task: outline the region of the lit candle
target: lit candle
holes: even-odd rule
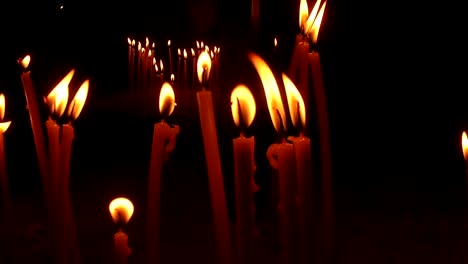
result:
[[[161,77],[161,81],[164,81],[164,67],[162,59],[160,61],[160,67]]]
[[[254,154],[255,144],[254,136],[245,138],[245,131],[250,125],[255,117],[256,107],[254,98],[249,89],[243,85],[238,85],[231,94],[231,107],[233,118],[235,123],[240,129],[240,136],[233,140],[234,162],[235,187],[236,209],[236,236],[238,255],[238,263],[248,263],[251,256],[253,244],[253,233],[255,226],[254,192],[256,192],[256,186],[254,182],[255,160]]]
[[[311,27],[310,33],[310,37],[313,47],[312,52],[308,54],[308,58],[310,66],[314,95],[316,100],[317,124],[318,124],[321,168],[321,177],[323,201],[324,218],[323,220],[325,236],[325,243],[327,254],[330,254],[333,232],[332,228],[334,223],[333,219],[333,186],[332,175],[331,152],[329,125],[328,117],[327,100],[324,86],[319,54],[316,50],[316,44],[318,39],[318,35],[326,4],[326,0],[317,15]]]
[[[169,74],[172,74],[172,62],[171,47],[171,40],[168,40],[168,44],[167,42],[168,47],[169,61],[169,70],[170,70]]]
[[[113,200],[109,205],[109,210],[111,215],[114,222],[119,225],[119,230],[114,236],[114,245],[115,259],[115,263],[120,264],[128,264],[128,257],[131,253],[131,250],[128,245],[128,235],[123,232],[121,226],[127,224],[132,216],[134,211],[134,207],[130,200],[121,197]]]
[[[219,263],[232,263],[232,257],[230,241],[228,214],[222,172],[221,163],[219,155],[218,142],[212,98],[211,92],[206,90],[206,86],[208,81],[211,67],[211,60],[208,52],[202,52],[198,58],[197,67],[198,78],[201,84],[202,90],[197,92],[197,99],[204,145],[206,164],[208,175],[215,228],[218,251]]]
[[[171,85],[167,82],[162,85],[159,98],[159,110],[163,118],[160,122],[155,124],[152,144],[152,148],[148,182],[148,194],[147,227],[146,231],[147,239],[147,263],[159,263],[160,249],[159,245],[160,237],[160,205],[162,177],[164,164],[169,159],[169,155],[174,149],[176,142],[176,138],[179,132],[179,126],[171,126],[164,121],[164,118],[169,116],[173,111],[176,105],[174,91]]]
[[[466,189],[468,193],[468,138],[466,132],[463,132],[462,135],[462,149],[465,161],[466,167],[465,166],[466,172]]]
[[[4,134],[10,126],[11,121],[3,122],[5,111],[5,98],[3,94],[0,94],[0,181],[2,196],[3,207],[6,214],[9,214],[8,210],[9,210],[11,205],[10,203],[10,199],[8,185],[8,181],[6,165],[6,159],[4,143]],[[4,215],[5,219],[8,216]]]
[[[182,70],[181,57],[182,56],[181,51],[180,49],[176,50],[178,51],[178,62],[177,69],[178,79],[179,77],[178,82],[178,83],[179,88],[182,84],[181,85],[182,77],[181,79],[182,73],[181,75]]]
[[[138,50],[137,65],[136,84],[135,91],[136,93],[141,85],[141,80],[142,64],[142,60],[141,62],[142,57],[141,52],[142,54],[142,49],[141,42],[138,42]]]
[[[130,88],[133,92],[135,88],[135,61],[136,53],[135,40],[133,39],[131,43],[131,52],[130,71]]]
[[[196,88],[197,81],[196,80],[197,76],[196,69],[196,58],[197,60],[196,54],[194,49],[192,47],[191,51],[192,57],[192,88]],[[197,40],[197,45],[199,45],[198,42]]]
[[[294,252],[295,248],[294,241],[294,227],[296,223],[295,217],[296,191],[295,177],[296,173],[296,166],[294,156],[295,154],[293,145],[287,142],[283,135],[286,130],[286,120],[285,111],[282,103],[279,89],[275,77],[265,61],[256,54],[250,53],[249,57],[256,69],[261,79],[263,86],[270,115],[275,130],[281,135],[282,143],[275,143],[270,146],[267,151],[267,157],[272,168],[278,171],[279,201],[280,236],[281,254],[281,263],[295,263],[294,258]]]
[[[152,60],[153,54],[151,50],[151,49],[148,50],[147,63],[147,71],[146,69],[147,75],[146,80],[147,84],[145,85],[145,89],[147,89],[151,88],[151,84],[152,66]]]
[[[48,203],[47,200],[51,201],[47,196],[51,194],[49,187],[49,183],[48,162],[44,138],[42,126],[38,104],[34,89],[30,75],[30,71],[26,71],[27,70],[30,62],[30,57],[31,56],[27,55],[19,62],[25,70],[22,74],[21,77],[22,82],[26,97],[27,105],[29,112],[31,124],[33,132],[34,139],[41,177],[45,195],[46,203]],[[47,209],[52,210],[52,207]]]
[[[128,70],[128,81],[129,89],[133,88],[132,87],[131,83],[132,79],[131,73],[132,65],[132,40],[129,38],[127,38],[128,46],[128,60],[127,64]]]
[[[313,189],[312,166],[311,168],[312,161],[311,154],[310,139],[304,135],[306,127],[306,110],[304,101],[299,91],[291,80],[284,74],[282,75],[292,122],[293,126],[299,129],[299,137],[287,137],[293,143],[295,154],[297,178],[297,195],[299,224],[300,252],[302,263],[309,263],[313,262],[310,250],[313,246],[311,239],[314,235],[311,229],[313,223],[312,212],[312,199]]]
[[[197,57],[199,55],[200,51],[200,43],[197,39],[196,43],[197,51]]]
[[[183,87],[186,88],[187,84],[187,57],[188,55],[186,49],[183,49],[183,54],[184,60],[183,65],[184,67],[183,72],[184,70],[183,77]]]
[[[147,79],[147,53],[148,51],[144,48],[142,48],[141,51],[141,60],[142,66],[141,79],[141,83],[139,89],[141,92],[146,87]]]

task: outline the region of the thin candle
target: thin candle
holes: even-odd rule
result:
[[[176,105],[174,91],[171,85],[166,82],[161,87],[159,99],[159,110],[163,118],[162,120],[154,125],[154,130],[150,165],[148,181],[148,190],[147,229],[146,227],[147,243],[146,249],[147,257],[147,263],[159,263],[160,249],[160,202],[161,196],[163,168],[175,146],[176,142],[176,138],[179,132],[179,125],[172,126],[166,123],[164,119],[172,114]]]
[[[9,213],[11,206],[8,184],[8,179],[6,165],[6,158],[4,142],[4,134],[10,126],[11,121],[2,122],[5,114],[5,98],[3,94],[0,94],[0,184],[2,195],[2,200],[4,212],[5,219]]]
[[[172,68],[173,70],[172,63],[171,47],[171,40],[168,40],[168,44],[167,42],[168,47],[169,63],[169,70],[170,70],[169,74],[172,74]]]
[[[231,93],[231,109],[234,122],[240,130],[240,137],[233,139],[234,163],[235,187],[236,215],[236,235],[238,263],[248,263],[252,255],[253,241],[253,234],[255,226],[255,218],[254,195],[256,191],[256,186],[254,182],[255,160],[254,154],[255,146],[255,141],[254,137],[246,137],[245,133],[255,118],[256,108],[254,97],[248,88],[244,85],[237,85]]]
[[[465,162],[466,177],[465,178],[466,183],[465,184],[466,190],[468,190],[468,138],[466,132],[463,132],[462,135],[461,141],[462,145],[462,149]]]
[[[187,84],[187,59],[188,55],[186,49],[183,49],[183,55],[184,59],[183,64],[183,87],[186,88]]]
[[[211,60],[208,52],[202,52],[199,57],[197,63],[197,70],[198,78],[201,84],[202,90],[197,92],[197,99],[205,153],[206,167],[208,175],[211,197],[211,201],[215,226],[216,239],[217,245],[217,251],[219,259],[219,263],[232,263],[232,257],[228,216],[221,164],[219,153],[217,132],[216,127],[211,91],[206,90],[211,67]]]
[[[118,224],[119,226],[118,232],[114,236],[114,258],[116,264],[128,264],[128,257],[131,253],[131,250],[128,245],[128,235],[122,231],[122,226],[128,223],[132,216],[134,212],[134,207],[131,201],[126,198],[121,197],[113,200],[109,205],[109,210],[114,223]]]
[[[181,79],[182,75],[182,71],[181,56],[182,56],[181,51],[180,49],[177,49],[178,53],[178,63],[177,68],[178,84],[179,88],[181,85],[182,77]]]
[[[197,83],[196,64],[196,54],[194,49],[192,47],[191,51],[192,59],[192,85],[191,83],[192,88],[195,88]],[[199,45],[197,40],[197,46]]]

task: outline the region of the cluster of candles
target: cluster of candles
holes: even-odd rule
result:
[[[186,49],[178,50],[179,60],[177,65],[179,80],[173,72],[171,44],[168,40],[168,51],[169,69],[164,69],[162,58],[157,56],[156,45],[147,39],[144,46],[132,39],[128,39],[129,77],[131,87],[141,89],[161,86],[159,97],[159,110],[163,119],[154,125],[154,130],[148,180],[146,242],[147,263],[158,263],[160,255],[160,198],[163,170],[176,144],[179,126],[167,124],[164,119],[171,115],[176,106],[174,87],[198,87],[197,98],[211,198],[217,247],[216,251],[219,263],[233,263],[235,255],[238,263],[247,263],[252,253],[255,226],[254,221],[255,208],[253,196],[257,188],[254,182],[255,164],[254,160],[255,138],[246,136],[245,131],[255,119],[256,109],[255,99],[247,86],[240,84],[234,88],[231,94],[231,109],[234,122],[240,129],[240,136],[233,139],[236,213],[236,247],[231,247],[231,238],[220,157],[211,89],[218,88],[219,60],[219,48],[210,49],[201,42],[196,41],[197,49],[189,49],[193,60],[191,72],[193,76],[187,76],[187,65],[188,53]],[[299,258],[307,263],[311,261],[311,243],[312,163],[310,140],[306,135],[308,105],[309,76],[312,80],[316,101],[320,139],[320,157],[325,209],[331,210],[331,170],[328,125],[325,96],[318,53],[313,47],[310,52],[309,41],[315,46],[326,3],[317,2],[309,17],[306,0],[302,0],[300,7],[300,24],[302,31],[297,39],[288,75],[282,74],[282,85],[278,84],[273,72],[265,61],[257,54],[249,53],[249,58],[261,79],[272,123],[281,140],[268,148],[266,155],[271,167],[278,172],[279,190],[278,216],[280,221],[279,232],[281,247],[281,263],[295,262]],[[47,129],[47,148],[44,140],[43,125],[28,68],[31,57],[27,56],[18,62],[26,69],[21,77],[27,100],[46,202],[57,247],[57,262],[66,263],[72,258],[79,258],[69,200],[68,184],[71,149],[74,133],[71,122],[79,116],[86,99],[89,83],[84,81],[72,101],[68,104],[68,86],[74,74],[74,70],[67,74],[45,99],[51,113],[45,125]],[[112,201],[109,206],[112,219],[119,224],[126,224],[130,219],[134,210],[133,204],[127,199],[122,197]],[[120,228],[114,237],[116,262],[126,263],[131,251],[127,244],[128,237]],[[0,172],[2,188],[6,188],[6,181],[3,144],[0,144]],[[287,136],[287,111],[294,127],[300,131],[299,135]],[[0,126],[0,143],[3,143],[3,135],[11,122],[2,122]],[[3,119],[5,99],[0,94],[0,123]],[[287,109],[283,105],[280,87],[285,87]],[[67,118],[62,118],[68,105]],[[168,82],[165,78],[168,74],[172,77]],[[295,234],[299,235],[299,240],[295,239]],[[192,77],[192,83],[187,82]]]
[[[212,49],[202,41],[196,41],[196,46],[188,48],[177,48],[177,62],[173,61],[175,54],[171,40],[167,40],[167,45],[162,48],[154,42],[151,42],[147,36],[144,41],[127,38],[128,50],[128,72],[129,88],[137,92],[142,90],[160,87],[164,81],[168,81],[173,85],[182,88],[198,86],[197,75],[196,60],[202,51],[206,51],[209,55],[213,63],[213,69],[209,80],[215,84],[219,81],[219,62],[220,48],[215,45]]]

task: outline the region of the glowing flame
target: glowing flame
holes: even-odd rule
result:
[[[298,127],[300,121],[303,128],[306,126],[306,111],[304,101],[298,89],[297,88],[287,75],[283,73],[282,76],[285,88],[287,99],[289,110],[291,116],[292,122],[295,127]]]
[[[11,121],[6,122],[2,122],[4,117],[5,111],[5,98],[3,94],[0,94],[0,132],[2,133],[6,132],[9,127],[11,123]]]
[[[69,83],[70,83],[75,71],[73,68],[60,82],[49,94],[47,97],[47,102],[49,105],[51,112],[55,114],[59,117],[63,115],[64,111],[65,111],[68,100],[69,93],[68,91],[68,87]]]
[[[157,58],[153,57],[153,65],[156,65],[156,59]]]
[[[161,114],[165,116],[169,116],[173,111],[176,105],[175,100],[175,96],[174,91],[171,85],[167,82],[165,82],[162,86],[160,91],[159,102],[159,110]]]
[[[164,71],[164,67],[163,62],[164,61],[160,60],[160,70],[163,71]]]
[[[145,52],[145,48],[141,48],[141,53],[144,54]]]
[[[172,74],[170,76],[170,81],[173,82],[175,81],[175,76],[176,75]]]
[[[278,43],[276,36],[274,39],[274,47],[277,47]]]
[[[150,48],[148,51],[148,57],[151,57],[152,56],[152,52]]]
[[[138,42],[138,51],[141,51],[142,47],[141,46],[141,42]]]
[[[132,42],[130,38],[127,38],[128,45],[131,45]]]
[[[299,10],[299,26],[302,31],[304,30],[305,26],[308,16],[308,7],[307,0],[301,0]]]
[[[209,53],[205,51],[201,53],[200,54],[197,63],[197,72],[200,83],[203,81],[203,75],[205,71],[206,76],[209,76],[211,68],[211,59],[209,54],[207,54]]]
[[[74,120],[76,120],[80,114],[82,110],[87,97],[89,86],[89,80],[85,80],[80,87],[75,95],[74,99],[71,102],[68,109],[68,116],[72,118]]]
[[[124,223],[128,222],[132,216],[134,211],[134,207],[131,201],[126,198],[124,198],[120,197],[113,200],[109,205],[109,210],[111,215],[114,222],[117,223],[120,221]]]
[[[131,46],[132,45],[134,48],[135,44],[135,40],[132,40]]]
[[[305,33],[308,34],[310,33],[311,29],[312,26],[315,19],[316,19],[317,13],[319,9],[321,2],[321,0],[317,0],[306,22],[305,27]]]
[[[462,137],[462,144],[463,154],[466,161],[468,161],[468,138],[466,132],[463,132]]]
[[[178,50],[178,56],[181,56],[181,51],[179,47]]]
[[[155,43],[153,41],[152,45],[152,49],[156,48],[155,47]]]
[[[170,46],[171,46],[171,40],[168,40],[167,45]]]
[[[319,31],[320,27],[324,12],[327,2],[325,1],[320,10],[317,16],[314,21],[309,33],[309,37],[312,41],[313,43],[317,43]]]
[[[210,55],[211,59],[214,59],[214,52],[212,51],[210,51]]]
[[[148,49],[149,45],[149,40],[147,36],[146,39],[146,43],[145,45]]]
[[[200,44],[200,48],[202,48],[203,50],[204,46],[204,42],[202,41]]]
[[[200,44],[198,40],[197,39],[196,44],[197,49],[200,49]]]
[[[208,52],[210,51],[209,45],[208,47],[206,44],[205,49],[205,51]]]
[[[250,126],[254,119],[256,112],[256,106],[254,98],[250,90],[246,86],[241,84],[234,88],[231,94],[231,109],[234,122],[237,126],[241,126],[241,119],[243,122],[247,129]]]
[[[155,68],[155,70],[158,74],[159,70],[158,65],[156,64],[154,64]]]
[[[192,57],[195,57],[195,51],[192,47],[191,49],[191,53]]]
[[[286,118],[284,109],[278,85],[276,81],[275,77],[273,73],[267,64],[262,58],[257,55],[253,53],[249,53],[249,58],[253,64],[260,77],[264,89],[268,107],[271,119],[274,126],[277,132],[281,132],[281,126],[286,130]]]
[[[184,59],[187,59],[187,55],[188,57],[186,49],[184,49],[183,52]]]
[[[21,64],[24,69],[26,69],[29,65],[31,59],[30,55],[26,55],[21,61]]]

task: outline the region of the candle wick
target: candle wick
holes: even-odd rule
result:
[[[279,108],[275,108],[277,114],[280,121],[280,127],[278,132],[280,139],[281,137],[284,142],[285,140],[284,136],[285,128],[283,124],[282,117],[278,109]]]

